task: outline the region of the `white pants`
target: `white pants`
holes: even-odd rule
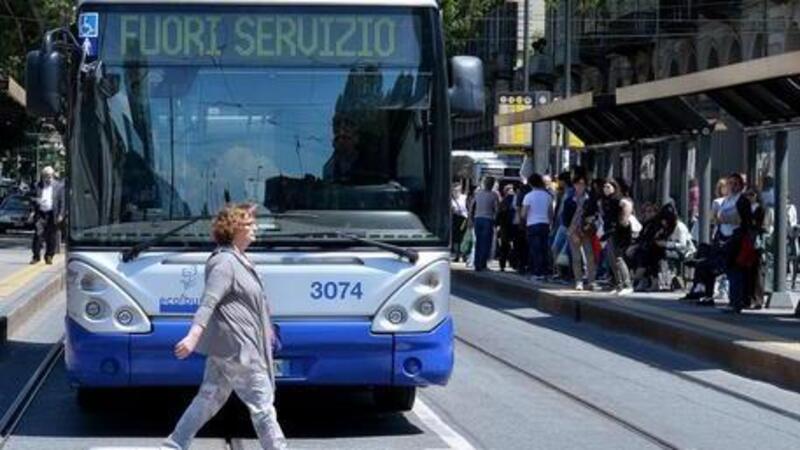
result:
[[[249,410],[253,425],[263,449],[286,449],[285,438],[278,422],[274,405],[274,390],[269,374],[265,368],[247,366],[213,357],[207,358],[203,382],[198,393],[179,421],[172,433],[163,444],[164,448],[187,450],[191,441],[204,424],[214,416],[226,402],[233,390]]]

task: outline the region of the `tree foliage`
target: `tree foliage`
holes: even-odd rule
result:
[[[40,44],[43,33],[49,29],[72,24],[74,20],[74,0],[0,0],[0,72],[21,80],[25,55],[30,50]]]
[[[442,11],[446,50],[448,55],[454,55],[463,51],[466,47],[468,40],[475,37],[481,19],[489,12],[506,2],[506,0],[440,0],[440,7]]]
[[[572,7],[574,11],[585,12],[589,10],[601,7],[606,5],[607,0],[572,0]],[[566,3],[567,0],[545,0],[545,5],[549,8],[556,8],[560,5]]]
[[[608,6],[609,0],[572,0],[572,11],[583,13],[590,11],[594,11]],[[544,0],[544,3],[547,8],[556,9],[563,6],[568,0]]]

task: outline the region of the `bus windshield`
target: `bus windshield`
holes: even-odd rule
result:
[[[372,238],[427,245],[447,240],[447,212],[435,195],[448,182],[439,176],[448,159],[439,145],[437,124],[447,120],[437,99],[444,77],[434,59],[436,18],[433,10],[404,8],[238,7],[150,7],[146,9],[112,6],[89,11],[98,15],[96,35],[86,45],[92,47],[78,94],[71,164],[71,242],[80,245],[129,245],[193,217],[212,215],[226,203],[251,201],[266,213],[308,212],[293,219],[263,219],[261,242],[279,241],[281,236],[331,228]],[[166,239],[165,245],[209,244],[208,220]]]

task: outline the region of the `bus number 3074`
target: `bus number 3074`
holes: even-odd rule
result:
[[[334,281],[324,282],[316,281],[311,283],[310,288],[310,297],[314,300],[341,300],[354,299],[361,300],[363,294],[361,282],[350,282],[346,281],[332,282]]]

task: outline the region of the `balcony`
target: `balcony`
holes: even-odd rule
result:
[[[660,14],[658,26],[660,31],[674,33],[688,33],[695,32],[697,28],[696,25],[697,14],[696,8],[692,7],[693,2],[689,0],[661,0],[659,4],[659,10]]]
[[[635,11],[625,15],[609,21],[606,34],[608,52],[614,53],[629,54],[644,49],[648,48],[654,44],[657,27],[658,16],[654,10],[646,11]]]

